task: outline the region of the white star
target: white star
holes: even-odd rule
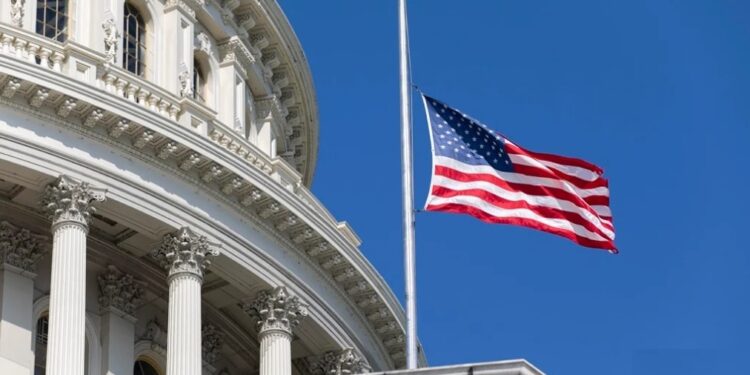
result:
[[[467,153],[467,157],[472,158],[473,158],[473,155],[471,153]]]
[[[462,150],[465,149],[465,146],[461,145],[460,147]]]
[[[440,137],[441,139],[446,137],[444,136],[446,135],[442,135],[441,133]]]
[[[498,159],[493,159],[493,163],[497,163]]]
[[[479,148],[482,149],[484,148],[484,145],[479,145]]]
[[[447,147],[444,145],[440,145],[441,150],[442,149],[445,149]]]
[[[472,137],[472,140],[476,142],[477,141],[477,137]]]
[[[458,153],[459,151],[459,149],[458,148],[454,148],[454,152]]]
[[[452,145],[452,142],[451,141],[447,141],[448,146],[449,145]]]
[[[505,164],[509,164],[509,161],[507,160],[505,160]]]
[[[465,134],[469,134],[469,130],[465,130],[464,132]]]
[[[442,124],[438,124],[438,128],[443,128],[443,125]]]

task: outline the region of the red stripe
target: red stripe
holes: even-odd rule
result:
[[[513,163],[513,172],[535,177],[551,178],[552,179],[563,180],[563,182],[568,182],[581,189],[591,189],[603,187],[608,187],[608,181],[601,177],[593,181],[587,181],[577,177],[568,175],[552,168],[542,168],[515,163]]]
[[[557,155],[534,152],[523,148],[513,143],[505,142],[504,146],[508,152],[527,155],[537,159],[543,160],[565,165],[569,165],[587,169],[599,175],[603,175],[603,169],[582,159],[567,157]]]
[[[594,215],[599,216],[590,205],[609,205],[609,198],[602,196],[594,196],[583,199],[577,195],[561,189],[537,185],[522,184],[509,182],[491,174],[477,173],[465,173],[445,166],[435,165],[435,174],[447,177],[461,182],[484,181],[510,191],[522,192],[530,195],[554,197],[555,198],[568,201],[583,209],[585,209]]]
[[[594,224],[578,213],[566,211],[548,207],[538,206],[530,204],[526,201],[510,201],[481,189],[476,189],[456,190],[441,186],[434,186],[432,192],[433,195],[446,198],[458,196],[471,196],[476,197],[497,207],[505,209],[528,209],[546,218],[564,220],[578,225],[605,238],[610,238],[610,235],[606,234]]]
[[[597,241],[586,238],[569,231],[558,228],[554,228],[531,219],[513,217],[511,218],[498,218],[474,207],[458,204],[446,204],[442,205],[430,205],[425,208],[429,211],[437,211],[467,214],[485,222],[490,223],[518,225],[558,235],[571,240],[576,243],[586,247],[609,250],[615,253],[619,252],[612,241]]]

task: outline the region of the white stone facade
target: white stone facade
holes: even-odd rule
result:
[[[358,250],[359,239],[345,222],[337,222],[309,191],[317,152],[318,115],[312,80],[302,48],[276,1],[269,0],[0,0],[0,374],[170,374],[252,374],[271,375],[344,374],[394,370],[404,365],[403,312],[389,288]]]

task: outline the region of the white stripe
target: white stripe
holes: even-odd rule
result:
[[[612,215],[611,210],[609,206],[599,205],[593,205],[591,206],[599,216],[612,217]],[[603,219],[602,220],[609,222],[611,221],[604,219]]]
[[[455,190],[479,189],[496,196],[500,199],[508,201],[523,201],[533,206],[546,207],[577,214],[593,225],[609,238],[613,240],[615,235],[611,229],[603,225],[602,221],[599,217],[567,200],[560,199],[550,196],[543,196],[531,195],[521,192],[512,192],[485,181],[477,181],[467,182],[457,181],[444,176],[439,176],[435,175],[433,182],[433,186],[440,186]]]
[[[599,174],[594,173],[587,169],[567,165],[563,165],[548,161],[533,158],[532,156],[512,153],[508,153],[512,162],[516,164],[524,165],[538,168],[548,170],[552,173],[554,173],[553,169],[559,172],[572,177],[576,177],[585,181],[594,182],[600,178]]]
[[[466,173],[480,173],[493,175],[508,182],[550,187],[564,190],[583,198],[594,196],[609,196],[609,191],[607,187],[600,187],[588,189],[582,189],[577,187],[562,179],[558,179],[529,176],[519,173],[507,172],[499,171],[490,166],[484,165],[470,165],[448,157],[434,155],[435,165],[440,165]]]
[[[520,218],[532,220],[551,227],[574,233],[579,236],[596,241],[612,242],[598,234],[594,233],[579,225],[575,224],[563,219],[554,219],[543,217],[528,209],[502,209],[490,204],[482,199],[470,196],[459,196],[447,198],[437,197],[431,195],[427,204],[431,205],[458,204],[476,208],[492,216],[499,218]]]
[[[578,166],[566,164],[560,164],[555,162],[534,158],[534,156],[517,154],[509,152],[511,158],[515,155],[527,157],[550,168],[555,169],[567,175],[577,177],[586,181],[595,181],[601,177],[597,171]],[[514,144],[506,139],[505,142],[515,146],[522,150],[524,150],[519,146]],[[519,164],[526,164],[523,162],[519,162]],[[525,165],[531,165],[530,163]]]

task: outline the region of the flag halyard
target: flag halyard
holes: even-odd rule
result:
[[[608,181],[604,178],[602,169],[583,160],[526,150],[481,123],[435,99],[423,94],[430,132],[433,162],[433,169],[430,190],[425,207],[426,211],[437,211],[467,214],[485,222],[524,226],[565,237],[582,246],[618,252],[614,242],[615,234],[609,202]]]

